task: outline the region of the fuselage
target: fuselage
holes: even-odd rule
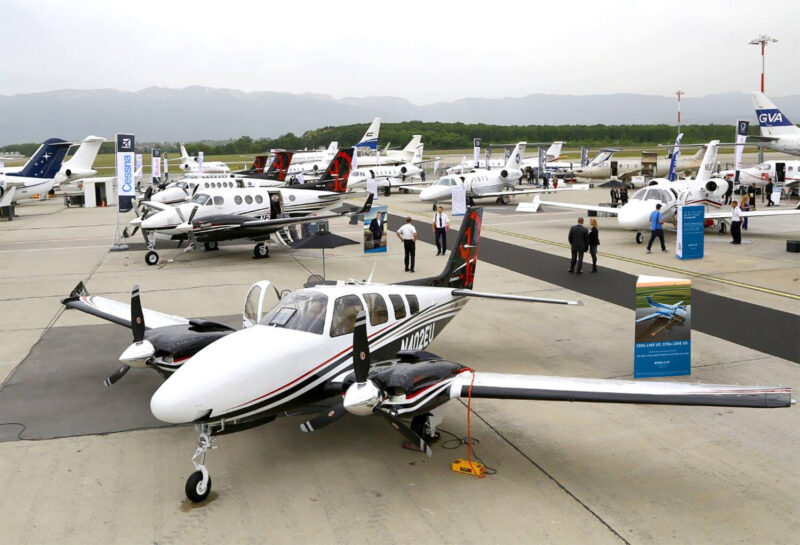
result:
[[[423,171],[421,167],[411,164],[404,164],[397,166],[384,166],[368,168],[359,168],[351,171],[348,183],[348,188],[366,188],[367,180],[374,179],[377,181],[377,186],[383,188],[395,185],[410,177],[419,177]]]
[[[512,190],[522,175],[521,170],[504,168],[495,170],[480,170],[457,176],[443,176],[433,184],[423,189],[420,193],[420,200],[430,202],[451,200],[453,187],[465,187],[467,197],[479,198],[486,193],[494,193],[506,190]]]

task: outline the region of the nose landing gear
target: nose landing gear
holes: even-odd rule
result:
[[[207,451],[211,449],[216,448],[213,444],[215,438],[210,435],[210,427],[207,425],[200,425],[197,427],[199,434],[198,446],[192,460],[195,470],[189,477],[186,482],[185,491],[187,498],[194,503],[198,503],[204,501],[209,496],[211,489],[211,479],[207,469],[204,464]]]
[[[642,244],[643,242],[643,236],[642,232],[637,232],[635,236],[636,243],[638,244]]]

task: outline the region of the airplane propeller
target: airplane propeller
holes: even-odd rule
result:
[[[133,336],[133,342],[121,355],[119,359],[124,363],[111,375],[103,382],[107,386],[111,386],[124,376],[130,369],[131,366],[142,367],[146,366],[146,361],[154,354],[155,350],[151,343],[144,339],[146,329],[144,320],[144,316],[141,304],[138,284],[132,288],[131,302],[130,306],[131,310],[131,328]]]
[[[376,383],[368,378],[371,361],[366,326],[366,314],[362,311],[357,316],[353,333],[353,370],[355,378],[355,382],[349,386],[344,395],[343,401],[337,404],[328,411],[317,416],[307,421],[300,426],[301,430],[305,432],[315,431],[337,420],[348,413],[363,416],[378,414],[385,419],[411,443],[417,445],[428,457],[432,456],[432,450],[424,439],[401,420],[396,413],[387,408],[383,408],[382,404],[387,396]]]

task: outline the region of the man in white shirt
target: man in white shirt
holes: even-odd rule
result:
[[[405,271],[414,273],[415,257],[415,243],[417,239],[417,232],[415,228],[412,224],[412,217],[407,217],[404,225],[398,229],[396,233],[398,238],[403,241],[404,247],[404,255]]]
[[[449,219],[442,206],[439,206],[436,213],[434,215],[432,227],[435,233],[435,238],[437,249],[437,256],[445,254],[447,247],[447,231],[449,228]]]
[[[731,225],[730,232],[731,230],[732,239],[731,244],[741,244],[741,231],[742,219],[741,210],[738,205],[738,201],[732,201],[731,204],[732,210]]]

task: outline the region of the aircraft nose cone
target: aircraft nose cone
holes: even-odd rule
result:
[[[625,205],[620,210],[618,217],[618,222],[621,227],[626,228],[640,228],[647,227],[648,214],[637,206]]]
[[[202,405],[202,403],[192,401],[191,396],[187,396],[167,380],[152,396],[150,404],[151,412],[158,420],[169,423],[189,423],[207,414],[210,410]]]

